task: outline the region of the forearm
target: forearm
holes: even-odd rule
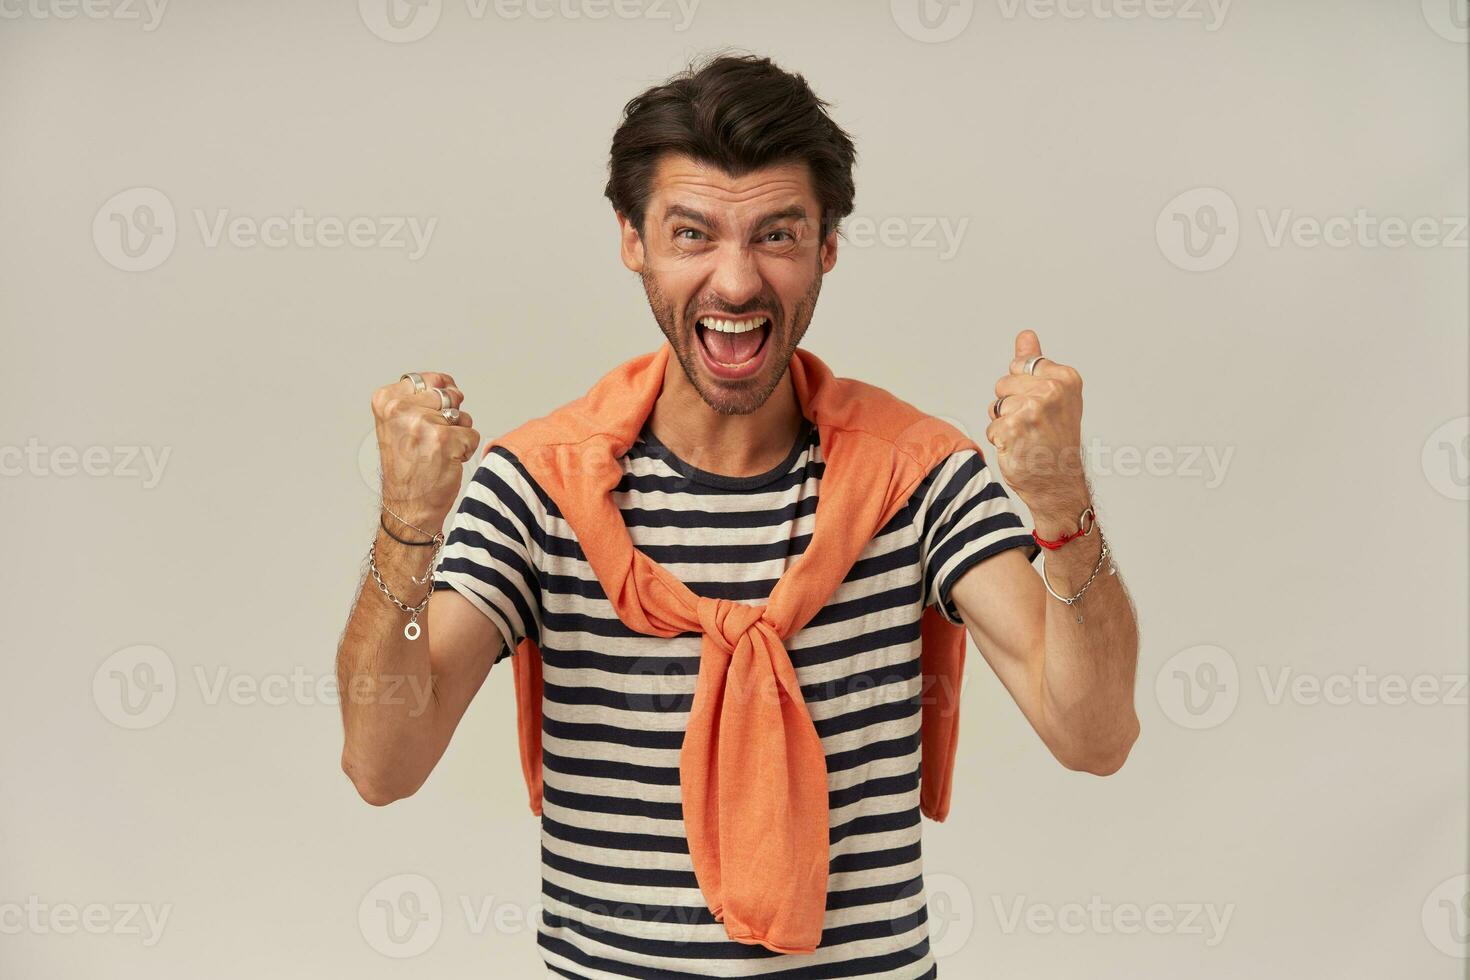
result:
[[[410,616],[392,603],[369,573],[361,584],[337,653],[337,672],[344,729],[342,767],[366,801],[380,804],[412,794],[423,783],[442,750],[433,684],[426,610],[416,618],[422,633],[412,642],[403,632]],[[424,577],[434,549],[408,546],[394,540],[379,527],[375,540],[376,564],[389,589],[408,606],[418,605],[431,586],[412,583],[411,576]]]
[[[1044,657],[1041,675],[1041,702],[1044,721],[1054,753],[1070,767],[1105,775],[1119,769],[1138,735],[1139,727],[1134,701],[1138,640],[1136,617],[1123,582],[1108,559],[1097,567],[1102,545],[1100,529],[1045,553],[1044,568],[1050,587],[1062,596],[1074,596],[1097,568],[1097,574],[1081,599],[1070,606],[1049,595],[1046,599]],[[1086,495],[1033,514],[1038,534],[1050,541],[1077,529],[1077,517],[1088,504]]]

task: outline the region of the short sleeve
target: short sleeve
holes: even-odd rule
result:
[[[507,641],[496,656],[495,663],[514,652],[520,641],[528,636],[540,642],[541,590],[536,556],[542,553],[540,546],[545,511],[527,475],[509,450],[496,446],[482,458],[459,505],[433,577],[432,589],[454,588],[496,624]]]
[[[1014,501],[978,451],[968,449],[954,452],[935,467],[915,491],[911,503],[919,538],[925,608],[934,604],[950,623],[965,625],[950,597],[950,591],[963,573],[981,561],[1010,548],[1025,548],[1028,561],[1034,561],[1040,549],[1023,523]]]

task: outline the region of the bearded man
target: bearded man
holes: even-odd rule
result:
[[[921,848],[921,816],[948,816],[967,634],[1054,757],[1069,769],[1106,776],[1121,767],[1140,731],[1132,699],[1138,641],[1135,615],[1096,516],[1081,463],[1082,384],[1077,370],[1043,354],[1036,334],[1023,329],[987,403],[995,467],[963,431],[878,387],[835,375],[803,343],[854,199],[854,145],[801,77],[758,57],[725,57],[695,67],[629,101],[612,143],[606,192],[617,218],[621,261],[640,277],[663,343],[610,369],[583,396],[486,444],[457,510],[462,471],[482,444],[455,377],[442,371],[410,371],[372,396],[382,464],[383,508],[364,581],[338,651],[345,736],[342,765],[364,800],[380,806],[413,794],[428,777],[493,664],[509,657],[515,675],[517,740],[532,811],[539,815],[542,890],[537,943],[551,974],[563,977],[715,977],[932,978]],[[433,693],[426,705],[382,694],[405,683]],[[1028,529],[1005,485],[1030,509]],[[884,335],[921,338],[921,325]]]

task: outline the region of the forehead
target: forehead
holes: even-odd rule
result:
[[[818,209],[807,164],[803,162],[779,163],[734,177],[717,167],[683,155],[667,154],[656,165],[649,201],[648,216],[655,221],[662,221],[667,207],[680,205],[718,217],[733,219],[756,217],[764,213],[798,206],[804,209],[810,219],[816,220]]]

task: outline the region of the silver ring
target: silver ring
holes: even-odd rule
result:
[[[453,404],[452,400],[445,390],[440,388],[431,389],[436,392],[440,399],[440,412],[453,408]]]
[[[1001,418],[1001,410],[1004,399],[1010,395],[1006,394],[999,397],[994,403],[992,407],[995,419]]]
[[[1046,359],[1043,355],[1037,355],[1030,358],[1025,362],[1024,369],[1024,373],[1028,375],[1034,375],[1038,364],[1041,360]]]
[[[413,385],[414,393],[419,393],[425,391],[427,387],[421,375],[416,372],[410,372],[401,375],[400,380],[405,379],[409,379]]]
[[[453,408],[447,408],[441,410],[440,414],[451,424],[456,424],[459,419],[461,414],[460,410]]]

